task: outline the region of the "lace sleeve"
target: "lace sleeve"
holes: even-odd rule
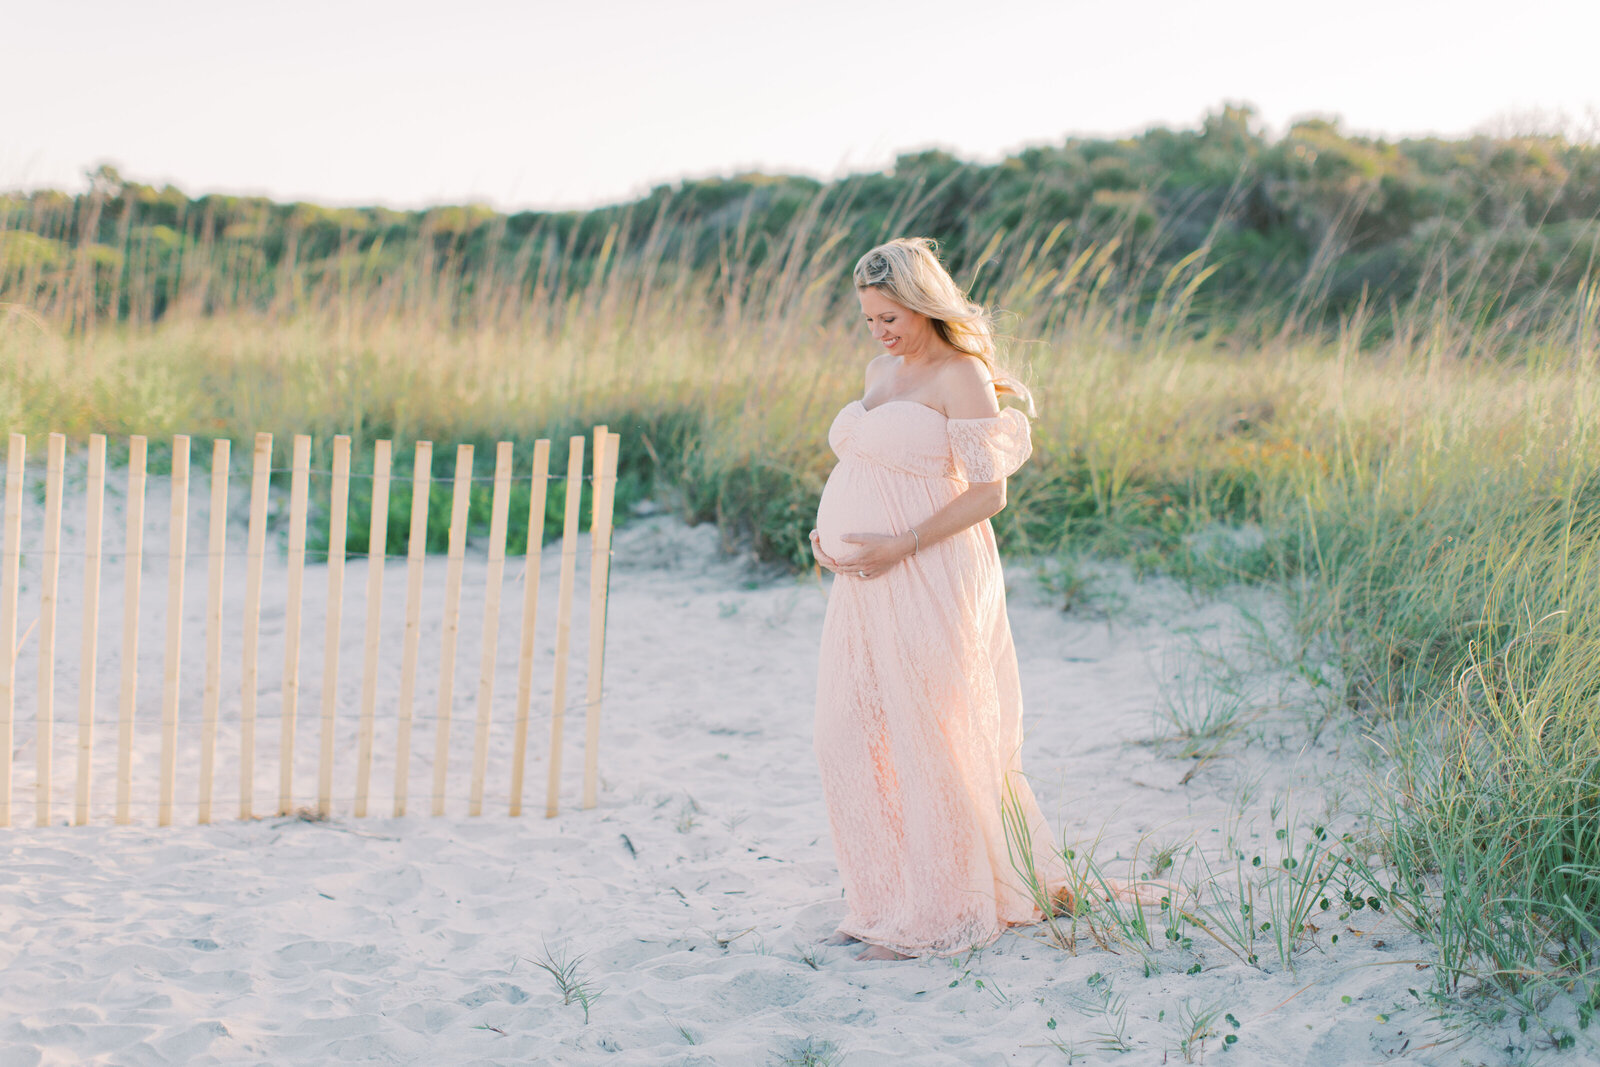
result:
[[[957,477],[968,482],[989,482],[1001,480],[1015,472],[1031,455],[1031,437],[1029,421],[1024,413],[1009,407],[993,417],[972,419],[949,419],[947,427],[954,470]]]

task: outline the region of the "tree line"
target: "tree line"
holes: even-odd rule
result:
[[[1329,327],[1359,314],[1366,329],[1395,330],[1420,303],[1471,323],[1502,321],[1512,330],[1571,312],[1600,274],[1600,145],[1549,135],[1389,140],[1345,133],[1335,121],[1308,118],[1269,139],[1249,106],[1223,106],[1194,129],[1153,128],[1127,138],[1071,138],[980,165],[937,150],[901,154],[890,169],[823,182],[799,176],[752,174],[661,184],[636,201],[585,211],[499,212],[479,204],[417,210],[283,203],[260,197],[187,194],[126,179],[110,164],[98,168],[83,193],[37,190],[0,195],[0,298],[73,328],[114,320],[157,322],[175,313],[296,312],[360,291],[449,292],[452,313],[466,325],[475,295],[583,290],[611,272],[627,269],[653,286],[691,275],[718,279],[707,292],[742,298],[739,280],[775,257],[837,259],[842,300],[853,256],[880,239],[913,232],[938,239],[946,262],[979,299],[1038,297],[1014,286],[1020,265],[1052,291],[1085,262],[1101,264],[1096,298],[1115,298],[1133,320],[1156,309],[1176,283],[1198,279],[1184,313],[1211,324]]]

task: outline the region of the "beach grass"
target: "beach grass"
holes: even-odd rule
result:
[[[1270,582],[1288,598],[1301,668],[1341,714],[1383,743],[1389,763],[1366,803],[1382,846],[1352,900],[1391,908],[1435,945],[1439,993],[1486,988],[1514,995],[1557,982],[1595,1010],[1600,884],[1600,352],[1600,270],[1509,332],[1436,276],[1375,334],[1360,308],[1331,333],[1244,314],[1224,332],[1195,311],[1208,266],[1204,249],[1184,261],[1153,305],[1122,298],[1142,288],[1101,238],[1074,249],[1070,273],[1046,267],[1037,250],[1061,230],[1045,220],[994,234],[984,295],[1001,309],[1006,361],[1036,392],[1035,457],[1014,477],[996,532],[1011,553],[1124,559],[1140,574],[1168,573],[1204,592],[1232,582]],[[618,514],[648,498],[720,528],[726,543],[797,568],[809,565],[808,533],[831,458],[824,440],[830,417],[858,393],[871,346],[857,322],[845,270],[855,249],[816,215],[804,213],[763,254],[696,274],[646,254],[615,258],[579,282],[555,272],[531,288],[509,280],[469,286],[417,246],[400,278],[365,282],[360,269],[289,280],[294,299],[260,308],[226,240],[188,265],[199,294],[154,317],[89,322],[72,310],[73,267],[0,280],[0,420],[14,432],[153,436],[152,471],[162,470],[160,439],[176,432],[246,444],[257,431],[314,434],[319,451],[346,432],[363,458],[376,438],[397,441],[395,514],[406,513],[408,444],[431,439],[442,476],[453,444],[514,440],[524,463],[534,438],[552,438],[552,470],[562,470],[566,439],[602,421],[621,434]],[[1206,928],[1250,956],[1265,944],[1287,965],[1296,950],[1294,923],[1326,886],[1320,851],[1268,901],[1279,931]],[[1202,752],[1236,728],[1239,712],[1173,693],[1172,732]],[[1065,602],[1082,601],[1093,581],[1077,565],[1052,572]],[[487,526],[487,485],[474,493],[474,531]],[[553,534],[563,495],[553,486],[546,520]]]
[[[561,995],[563,1005],[577,1004],[582,1008],[585,1022],[589,1021],[591,1005],[605,992],[586,975],[582,955],[571,955],[567,949],[552,949],[545,943],[537,956],[524,959],[546,973],[556,987],[556,992]]]

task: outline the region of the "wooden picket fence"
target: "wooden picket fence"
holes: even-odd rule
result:
[[[593,430],[588,662],[582,807],[596,804],[607,595],[619,437],[602,425]],[[253,818],[261,610],[273,452],[272,434],[255,435],[245,566],[239,736],[239,819]],[[191,440],[181,434],[172,441],[170,532],[160,742],[158,825],[171,825],[175,808]],[[50,824],[56,627],[66,444],[64,434],[48,435],[38,620],[32,624],[38,644],[36,824]],[[0,555],[0,826],[12,825],[13,732],[17,707],[18,609],[27,437],[10,434]],[[226,554],[230,441],[216,440],[211,465],[204,688],[201,700],[197,819],[211,822],[222,680],[223,567]],[[328,594],[320,715],[316,814],[327,818],[333,804],[338,671],[351,470],[351,438],[335,436],[331,475],[326,573]],[[131,823],[131,760],[136,704],[139,590],[144,553],[147,438],[129,438],[122,659],[117,725],[116,824]],[[311,446],[310,436],[293,438],[288,524],[287,596],[277,813],[292,814]],[[107,440],[97,433],[88,441],[83,619],[74,824],[89,822]],[[415,444],[400,689],[395,716],[394,815],[406,815],[422,611],[432,458],[431,442]],[[374,443],[363,665],[353,814],[367,816],[373,756],[392,454],[391,441]],[[502,441],[496,448],[472,766],[469,815],[483,812],[511,491],[513,445]],[[455,669],[474,447],[457,447],[450,519],[433,766],[432,815],[444,815]],[[550,440],[540,439],[534,446],[508,812],[521,815],[534,675],[534,640],[548,483]],[[552,690],[545,815],[557,815],[586,439],[575,435],[569,442]]]

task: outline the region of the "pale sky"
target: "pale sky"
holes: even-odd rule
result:
[[[1273,133],[1300,116],[1340,117],[1346,130],[1388,135],[1461,133],[1533,114],[1593,137],[1600,124],[1600,0],[1347,0],[1338,4],[1251,0],[1124,0],[1120,3],[1034,0],[808,0],[799,4],[727,0],[592,0],[569,2],[304,0],[244,3],[233,0],[53,0],[8,4],[0,23],[0,99],[8,104],[0,144],[0,188],[81,188],[84,170],[111,161],[129,178],[201,192],[253,193],[331,203],[405,206],[482,201],[503,209],[587,206],[634,198],[660,182],[756,169],[827,177],[888,166],[898,152],[936,146],[980,162],[1068,136],[1133,134],[1153,125],[1191,128],[1224,102],[1251,102]]]

